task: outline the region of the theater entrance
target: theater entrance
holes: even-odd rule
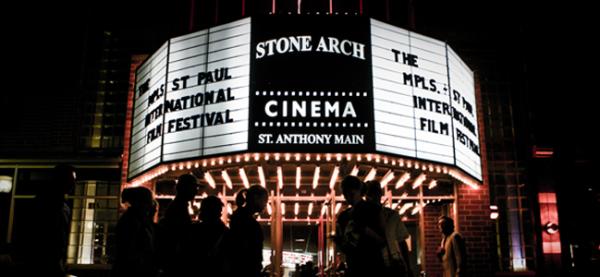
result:
[[[235,209],[235,194],[245,187],[256,184],[265,187],[270,195],[267,208],[256,217],[263,227],[265,237],[263,253],[263,267],[273,276],[287,276],[296,270],[311,270],[323,276],[339,276],[344,258],[331,239],[335,232],[336,216],[347,207],[339,184],[345,175],[353,175],[364,181],[375,180],[381,182],[384,193],[382,200],[383,205],[398,212],[410,233],[409,245],[413,272],[421,272],[429,260],[426,255],[434,255],[435,249],[428,245],[439,245],[440,236],[436,229],[435,222],[440,215],[456,216],[455,202],[457,181],[450,176],[451,169],[438,165],[376,155],[348,154],[254,154],[221,159],[203,160],[204,164],[189,164],[170,170],[155,183],[155,189],[162,211],[174,196],[174,180],[179,174],[192,172],[207,189],[203,195],[199,195],[193,209],[198,209],[201,199],[209,195],[218,195],[225,204],[223,220],[228,223],[228,217]]]

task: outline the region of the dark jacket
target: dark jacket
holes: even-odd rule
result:
[[[243,207],[236,210],[232,215],[230,224],[233,247],[235,253],[233,253],[234,276],[260,276],[262,267],[262,255],[263,241],[264,239],[261,226],[247,209]]]

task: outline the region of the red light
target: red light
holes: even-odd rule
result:
[[[540,148],[536,146],[534,146],[533,149],[533,157],[536,158],[551,158],[553,155],[553,148]]]
[[[544,223],[542,235],[543,253],[546,254],[561,254],[561,248],[559,224],[558,218],[556,194],[553,192],[544,192],[538,194],[538,198],[540,211],[540,221]]]

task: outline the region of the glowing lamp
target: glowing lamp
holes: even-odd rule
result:
[[[0,193],[9,193],[11,192],[13,183],[12,182],[12,177],[8,176],[0,176]]]
[[[491,205],[490,208],[491,212],[490,215],[490,219],[495,220],[499,217],[498,208],[498,206],[496,205]]]
[[[559,225],[553,222],[546,222],[548,223],[544,224],[544,231],[549,234],[551,235],[557,233],[559,230]]]

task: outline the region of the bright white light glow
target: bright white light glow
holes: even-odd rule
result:
[[[204,178],[208,184],[209,184],[211,188],[215,189],[216,187],[216,183],[212,176],[211,175],[209,171],[206,171],[204,174]]]
[[[300,188],[301,180],[301,167],[297,166],[299,167],[296,167],[296,189],[299,189]]]
[[[407,203],[402,206],[399,211],[399,214],[402,215],[410,208],[413,207],[414,204],[411,202],[412,203]]]
[[[399,179],[396,183],[395,188],[396,189],[398,189],[402,187],[405,183],[407,181],[410,179],[410,174],[407,172],[405,172]]]
[[[428,186],[428,189],[432,189],[436,187],[437,185],[437,181],[434,179],[433,181],[432,179]]]
[[[341,209],[342,203],[337,203],[335,209],[335,214],[338,214],[339,210]]]
[[[352,176],[357,176],[357,175],[359,171],[359,170],[358,166],[355,165],[352,170],[350,174]]]
[[[318,183],[320,175],[320,166],[316,166],[313,178],[313,182],[312,186],[315,190],[318,185]]]
[[[231,180],[226,170],[223,170],[221,174],[222,177],[225,182],[225,183],[229,189],[232,189],[232,185],[233,185]]]
[[[279,188],[282,189],[283,187],[283,175],[281,166],[278,166],[277,169],[277,176]]]
[[[264,188],[266,188],[266,181],[264,171],[262,167],[263,166],[258,166],[258,172],[260,183],[260,185]]]
[[[9,176],[0,176],[0,193],[7,193],[11,192],[12,188],[12,180],[13,178]]]
[[[425,180],[426,179],[426,175],[423,173],[421,173],[415,180],[412,186],[412,189],[415,189],[422,185],[422,184]]]
[[[239,169],[239,174],[243,184],[245,188],[249,188],[249,181],[247,176],[245,172],[245,170],[243,167]]]
[[[329,185],[330,189],[333,189],[337,180],[339,173],[339,167],[337,166],[335,166],[332,173]]]
[[[373,180],[375,178],[377,171],[375,168],[371,168],[371,169],[365,178],[364,177],[364,182],[367,182]]]
[[[295,216],[297,216],[299,212],[299,204],[297,201],[294,206],[294,212]]]
[[[386,186],[395,176],[392,170],[389,170],[384,176],[381,181],[381,186],[382,188]]]
[[[310,216],[312,213],[313,208],[313,204],[314,203],[310,202],[308,208],[308,215]]]

